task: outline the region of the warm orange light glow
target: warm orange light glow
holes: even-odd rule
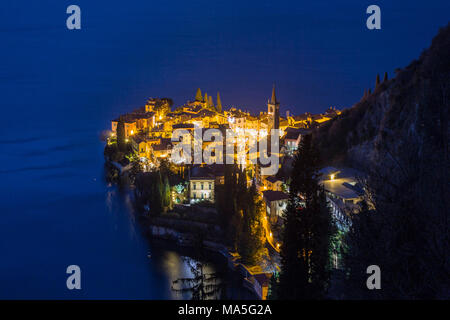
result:
[[[134,133],[133,129],[132,131],[131,129],[130,134],[133,135]]]
[[[272,232],[270,232],[269,236],[272,237]]]
[[[335,174],[331,174],[330,176],[330,180],[334,180],[335,178]]]

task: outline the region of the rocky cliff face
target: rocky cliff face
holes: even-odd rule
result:
[[[320,150],[326,165],[339,163],[352,166],[366,173],[363,183],[365,200],[370,205],[355,218],[349,239],[351,249],[346,263],[353,272],[354,282],[349,282],[352,289],[347,291],[352,295],[355,291],[357,297],[381,299],[450,299],[450,236],[450,183],[449,134],[450,74],[450,25],[441,30],[433,40],[431,46],[406,68],[397,71],[395,77],[378,85],[372,94],[367,95],[337,118],[314,132],[314,138]],[[382,268],[384,289],[369,292],[365,287],[357,293],[365,276],[366,265],[374,262]]]
[[[439,32],[432,42],[430,48],[424,51],[419,58],[403,69],[397,69],[395,78],[383,82],[377,86],[371,94],[365,96],[351,108],[343,111],[341,115],[315,131],[314,138],[321,152],[323,159],[327,159],[328,164],[344,164],[362,168],[369,167],[375,163],[395,161],[397,157],[409,152],[413,152],[420,157],[430,156],[435,157],[437,153],[448,160],[449,117],[450,91],[450,23]]]

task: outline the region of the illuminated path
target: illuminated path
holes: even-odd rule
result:
[[[267,216],[265,216],[263,220],[263,224],[265,231],[267,243],[266,241],[266,247],[267,247],[269,251],[269,255],[272,262],[275,266],[276,269],[279,270],[280,261],[280,257],[279,254],[280,250],[279,247],[273,244],[273,238],[272,233],[270,230],[270,226],[268,222]]]

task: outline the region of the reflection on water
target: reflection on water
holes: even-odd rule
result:
[[[165,271],[169,280],[169,284],[172,288],[173,281],[178,279],[185,278],[192,278],[195,276],[191,269],[191,266],[195,266],[197,260],[187,256],[180,256],[180,254],[174,251],[165,250],[159,258],[160,263],[160,267]],[[187,292],[180,292],[172,291],[171,299],[191,299],[191,293]],[[205,275],[209,275],[214,273],[218,270],[210,263],[204,263],[203,267],[203,271]],[[179,288],[179,285],[174,287]]]
[[[1,201],[0,248],[2,255],[0,262],[0,298],[30,299],[163,299],[180,298],[171,291],[171,284],[176,278],[190,276],[190,271],[180,254],[173,250],[166,250],[163,245],[153,247],[145,236],[141,226],[137,221],[129,192],[120,192],[115,185],[107,185],[103,178],[103,143],[97,140],[95,131],[87,131],[40,139],[4,137],[7,143],[0,143],[0,168],[0,191]],[[67,265],[78,264],[82,271],[82,291],[70,291],[65,287]],[[57,148],[62,145],[73,145],[69,148]],[[147,256],[150,251],[151,259]]]

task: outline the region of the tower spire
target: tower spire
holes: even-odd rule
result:
[[[271,100],[270,102],[273,104],[276,104],[277,103],[275,91],[275,84],[273,84],[273,86]]]

